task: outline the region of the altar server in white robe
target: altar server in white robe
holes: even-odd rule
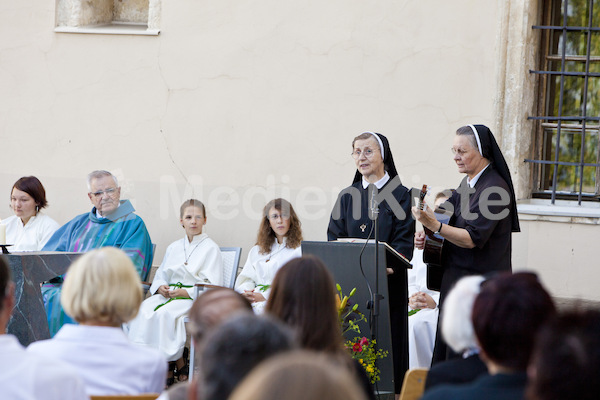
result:
[[[408,270],[408,279],[409,311],[417,309],[420,310],[408,317],[409,359],[409,368],[429,368],[434,348],[439,310],[437,306],[439,299],[439,292],[428,289],[426,285],[426,281],[427,267],[422,258],[423,250],[415,249],[412,261],[413,268]]]
[[[16,181],[11,190],[10,206],[15,214],[2,220],[1,224],[6,226],[6,235],[4,243],[11,245],[10,252],[33,251],[40,251],[53,234],[61,226],[55,221],[40,211],[48,205],[46,198],[45,190],[41,182],[34,176],[23,177]]]
[[[409,353],[409,368],[430,368],[435,343],[439,311],[438,305],[440,295],[439,291],[431,290],[427,288],[427,266],[423,261],[423,250],[415,249],[411,261],[413,268],[408,270],[408,281],[409,311],[418,309],[419,311],[409,316],[408,321]],[[435,210],[448,199],[450,191],[446,190],[437,194],[435,198]]]
[[[184,320],[195,298],[195,284],[199,283],[223,285],[223,265],[219,246],[202,231],[206,221],[205,207],[199,200],[191,199],[183,203],[180,210],[180,222],[185,231],[185,236],[168,247],[161,265],[155,275],[150,291],[153,295],[144,301],[136,318],[124,327],[130,340],[137,344],[159,349],[168,361],[176,361],[178,371],[186,371],[182,374],[187,376],[187,361],[183,357],[186,334]]]
[[[302,240],[301,223],[290,203],[284,199],[278,198],[267,203],[263,210],[263,217],[258,232],[256,245],[250,251],[246,262],[236,281],[235,290],[244,295],[251,303],[256,313],[262,313],[270,292],[270,286],[278,270],[291,259],[302,256],[300,245]]]

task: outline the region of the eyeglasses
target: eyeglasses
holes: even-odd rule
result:
[[[290,218],[290,215],[286,213],[281,213],[283,214],[272,214],[267,216],[268,219],[272,221],[274,221],[280,218],[286,220]]]
[[[471,149],[466,149],[466,150],[461,148],[455,149],[456,148],[451,148],[451,150],[454,155],[458,154],[461,157],[468,153],[470,150]]]
[[[98,191],[90,194],[95,197],[94,198],[98,199],[102,197],[105,194],[110,197],[112,197],[115,193],[117,190],[117,188],[110,188],[103,191]]]
[[[352,152],[351,155],[355,160],[359,159],[361,156],[361,154],[364,154],[365,157],[369,159],[372,158],[376,151],[380,151],[378,150],[380,149],[374,150],[368,148],[363,151],[357,149]]]

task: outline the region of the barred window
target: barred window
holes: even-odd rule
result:
[[[537,76],[537,85],[539,90],[538,115],[528,117],[536,122],[536,145],[533,158],[524,161],[532,163],[534,180],[533,197],[551,199],[552,203],[557,199],[578,200],[579,204],[585,200],[600,201],[600,144],[599,136],[600,114],[600,6],[599,1],[589,0],[545,0],[542,25],[532,27],[541,32],[541,51],[540,70],[529,71]]]

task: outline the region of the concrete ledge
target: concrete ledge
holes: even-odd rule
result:
[[[160,33],[160,29],[149,29],[146,24],[123,23],[113,22],[113,23],[97,25],[92,25],[77,27],[72,27],[62,26],[56,27],[54,31],[58,33],[68,33],[91,34],[129,35],[135,35],[156,36]]]
[[[600,301],[596,300],[591,300],[579,298],[572,298],[554,297],[553,300],[554,300],[558,310],[561,312],[567,311],[573,309],[600,309]]]

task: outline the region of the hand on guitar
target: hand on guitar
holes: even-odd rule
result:
[[[431,296],[423,292],[418,292],[410,296],[408,300],[408,304],[411,309],[423,309],[428,308],[433,309],[437,307],[436,303]]]
[[[411,209],[414,219],[418,221],[425,227],[434,232],[438,230],[440,223],[437,219],[433,211],[428,207],[422,210],[415,206]]]
[[[423,250],[425,245],[426,235],[424,231],[417,231],[419,232],[415,232],[414,241],[414,247],[420,250]]]

